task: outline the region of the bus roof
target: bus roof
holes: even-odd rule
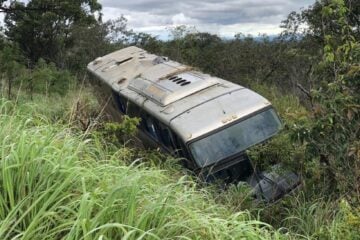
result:
[[[269,101],[253,91],[228,81],[205,74],[190,67],[149,53],[142,49],[135,47],[128,47],[96,59],[88,65],[88,71],[105,83],[115,91],[124,96],[151,114],[160,121],[169,126],[186,142],[194,139],[233,122],[239,119],[271,105]]]

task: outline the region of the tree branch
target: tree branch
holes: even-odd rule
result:
[[[310,102],[311,106],[313,106],[313,98],[310,92],[303,87],[300,83],[297,83],[296,85],[301,91],[302,92],[307,96]]]
[[[29,11],[50,11],[61,10],[61,8],[57,7],[20,7],[22,8],[16,7],[8,7],[0,6],[0,13],[12,13],[22,11],[22,12]]]

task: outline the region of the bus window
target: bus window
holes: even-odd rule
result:
[[[128,103],[127,99],[119,95],[117,92],[113,91],[113,97],[118,108],[118,110],[124,114],[126,114],[127,113]]]
[[[170,130],[166,126],[161,123],[159,123],[157,124],[158,128],[158,134],[160,138],[160,142],[169,150],[174,153],[175,147],[172,139]]]
[[[174,145],[171,137],[171,133],[169,129],[163,124],[156,119],[152,117],[152,116],[148,114],[143,112],[142,116],[143,128],[146,132],[150,135],[160,144],[164,147],[171,152],[174,152]]]
[[[154,139],[159,140],[158,137],[158,136],[156,132],[156,127],[152,117],[151,118],[148,114],[147,117],[142,119],[142,120],[145,124],[145,129]]]
[[[171,131],[171,135],[174,146],[174,154],[178,157],[182,159],[181,161],[184,166],[189,169],[194,169],[195,167],[193,163],[190,159],[190,157],[186,149],[186,147],[185,145],[176,134],[175,132]]]
[[[127,114],[131,117],[141,117],[141,111],[140,107],[139,107],[135,104],[129,101],[127,112]]]

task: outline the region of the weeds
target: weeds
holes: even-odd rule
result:
[[[350,206],[345,200],[334,202],[317,198],[306,198],[301,194],[295,194],[271,205],[255,204],[245,185],[231,186],[225,191],[217,189],[212,186],[199,186],[192,176],[182,169],[177,160],[156,151],[142,151],[104,140],[96,128],[83,133],[77,119],[69,120],[75,113],[74,107],[80,102],[81,108],[88,118],[98,118],[101,108],[97,103],[86,101],[88,94],[85,89],[81,94],[74,92],[68,94],[66,100],[62,97],[49,99],[34,97],[35,102],[29,103],[20,96],[16,102],[1,99],[0,105],[0,239],[172,239],[176,238],[189,239],[331,239],[356,239],[359,234],[359,209]],[[302,151],[289,144],[288,135],[282,134],[266,147],[255,153],[261,159],[266,156],[271,160],[283,156],[291,158],[297,155],[302,156]],[[133,129],[131,124],[123,126],[129,130]],[[280,147],[285,152],[277,152]]]
[[[225,206],[214,203],[209,192],[199,189],[194,182],[185,177],[171,178],[166,171],[153,167],[147,167],[142,164],[126,166],[120,157],[122,152],[113,155],[106,152],[91,139],[85,138],[61,123],[55,124],[40,116],[21,111],[8,102],[1,100],[0,129],[1,148],[0,167],[0,239],[136,239],[140,238],[151,239],[172,239],[176,238],[193,239],[263,239],[273,237],[280,237],[279,233],[273,232],[269,226],[251,218],[247,212],[231,213]]]

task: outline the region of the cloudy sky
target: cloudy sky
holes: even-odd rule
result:
[[[282,30],[278,27],[283,19],[292,11],[298,11],[302,8],[306,8],[316,0],[224,0],[220,1],[216,0],[117,0],[98,0],[103,6],[104,20],[118,18],[123,14],[128,20],[128,26],[132,29],[157,35],[161,38],[166,38],[168,33],[165,29],[178,25],[186,25],[193,26],[200,31],[205,31],[218,34],[224,37],[232,37],[237,33],[241,32],[247,34],[257,35],[262,32],[271,35],[277,34]]]
[[[316,0],[224,0],[220,1],[216,0],[98,0],[103,6],[103,20],[115,19],[123,15],[128,19],[128,28],[138,31],[149,33],[163,39],[168,37],[168,29],[178,25],[184,25],[193,26],[199,31],[204,31],[214,33],[224,37],[232,37],[237,33],[241,32],[245,34],[249,34],[256,35],[265,33],[269,35],[273,35],[277,34],[282,30],[278,27],[283,19],[292,11],[298,11],[311,5]],[[0,23],[2,17],[0,15]],[[22,1],[27,3],[27,0]]]

